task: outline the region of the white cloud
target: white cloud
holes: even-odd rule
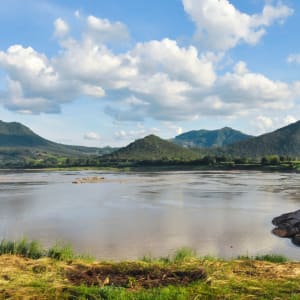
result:
[[[263,131],[267,131],[272,128],[273,128],[273,120],[270,118],[266,116],[262,115],[261,115],[256,118],[256,126],[263,130]]]
[[[182,134],[183,130],[183,128],[171,122],[163,122],[163,124],[166,128],[171,130],[173,135],[173,132],[177,133],[175,134],[178,135]]]
[[[100,42],[120,41],[129,39],[129,34],[127,28],[123,23],[119,22],[111,22],[107,19],[102,19],[91,15],[92,16],[88,16],[87,21],[87,26],[88,32],[86,33],[90,36],[92,35],[94,39]]]
[[[296,122],[297,120],[294,116],[290,115],[282,116],[278,115],[274,116],[260,115],[255,117],[255,119],[251,122],[253,127],[258,129],[257,130],[256,134],[269,132]]]
[[[283,121],[285,125],[288,125],[292,123],[294,123],[298,120],[293,116],[291,115],[287,115],[284,119]]]
[[[59,18],[54,21],[54,35],[58,37],[62,37],[68,34],[69,32],[69,27],[68,25],[63,19]]]
[[[61,48],[57,56],[50,58],[30,47],[26,48],[20,45],[11,46],[5,51],[0,51],[0,68],[4,70],[8,78],[6,91],[1,92],[0,100],[8,109],[25,113],[59,113],[62,104],[73,101],[78,98],[92,98],[103,99],[105,112],[120,121],[141,121],[148,118],[164,121],[194,120],[202,116],[245,116],[249,114],[264,115],[263,111],[287,110],[294,107],[296,100],[300,95],[300,82],[289,83],[271,80],[264,75],[250,71],[245,62],[238,62],[230,72],[220,75],[216,71],[222,57],[211,52],[200,53],[194,46],[182,47],[176,41],[169,39],[155,40],[137,44],[125,52],[115,52],[104,42],[111,34],[113,38],[124,29],[118,21],[114,23],[91,16],[84,19],[86,27],[80,39],[74,39],[69,36],[59,38]],[[264,22],[256,15],[256,24],[268,24],[272,22],[272,16],[283,14],[269,11],[262,13]],[[98,37],[94,31],[108,36],[104,39]],[[178,125],[174,130],[181,131]],[[229,1],[222,0],[225,4]]]
[[[84,134],[84,139],[89,140],[100,140],[101,138],[99,134],[95,132],[88,132]]]
[[[292,85],[279,81],[273,81],[261,74],[255,73],[251,73],[244,62],[239,62],[234,68],[234,73],[227,73],[218,80],[218,93],[225,102],[239,103],[246,108],[263,108],[280,109],[284,110],[292,107],[295,99],[299,94],[299,90]]]
[[[300,54],[290,54],[287,59],[287,62],[291,64],[293,63],[298,64],[300,64]]]
[[[174,80],[182,80],[198,85],[209,86],[213,84],[216,79],[213,62],[215,58],[212,54],[200,56],[196,48],[192,46],[185,48],[179,47],[176,41],[168,39],[164,39],[160,41],[155,40],[145,43],[139,43],[129,54],[137,66],[140,72],[146,75],[150,74],[154,74],[159,71],[169,74],[170,78]]]
[[[266,32],[266,28],[276,22],[282,23],[287,17],[293,14],[293,10],[285,5],[279,3],[275,6],[268,4],[265,5],[262,12],[258,14],[249,15],[240,11],[232,4],[227,0],[182,0],[185,10],[190,16],[195,23],[197,28],[196,34],[196,38],[209,49],[220,50],[226,50],[236,46],[238,43],[243,42],[252,45],[256,45]]]
[[[126,141],[130,141],[142,138],[148,135],[155,134],[153,135],[157,135],[160,131],[159,129],[155,128],[141,128],[136,130],[131,130],[125,131],[127,130],[120,130],[115,132],[114,135],[116,139]]]
[[[78,86],[74,85],[60,76],[46,56],[36,51],[30,47],[25,48],[20,45],[15,45],[8,48],[6,52],[0,51],[0,68],[4,69],[8,75],[8,82],[7,89],[4,96],[5,106],[12,110],[20,111],[25,108],[33,113],[46,112],[59,112],[59,107],[61,103],[66,103],[73,99],[78,92]]]

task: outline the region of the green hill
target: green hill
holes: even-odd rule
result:
[[[34,159],[36,160],[50,158],[53,156],[58,157],[65,157],[76,158],[94,155],[101,155],[111,153],[114,149],[109,147],[101,148],[77,146],[73,146],[56,143],[43,138],[32,131],[32,130],[20,123],[14,122],[9,123],[0,121],[0,166],[13,164],[17,164],[22,161],[30,159]]]
[[[175,137],[172,141],[176,144],[186,147],[191,148],[201,148],[220,147],[240,141],[248,139],[253,137],[245,134],[241,132],[228,127],[223,128],[218,130],[195,130],[184,133]]]
[[[126,147],[122,148],[111,154],[103,157],[103,159],[109,160],[126,161],[160,161],[187,161],[199,158],[199,155],[193,151],[174,144],[168,141],[162,139],[154,135],[149,135],[142,139],[137,140]]]
[[[260,136],[243,141],[224,147],[225,152],[234,156],[247,157],[261,157],[267,155],[280,155],[285,156],[300,157],[300,121],[289,125],[270,133],[264,134]]]

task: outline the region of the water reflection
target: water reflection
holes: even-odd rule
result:
[[[40,240],[47,246],[58,240],[69,241],[78,251],[89,253],[98,257],[118,259],[139,257],[150,253],[156,256],[166,255],[178,248],[184,246],[192,247],[201,255],[207,254],[228,257],[247,254],[252,255],[264,253],[282,253],[294,259],[299,259],[299,248],[295,247],[287,240],[280,239],[270,234],[272,217],[282,213],[299,209],[299,174],[262,173],[258,172],[194,172],[108,173],[96,171],[90,172],[0,172],[0,237],[17,238],[24,236]],[[74,185],[70,183],[76,178],[87,176],[103,176],[108,180],[99,184]]]

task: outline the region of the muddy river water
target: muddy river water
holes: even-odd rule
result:
[[[38,240],[47,247],[58,241],[71,243],[77,252],[90,254],[99,258],[110,259],[138,258],[144,255],[164,256],[181,247],[189,247],[195,249],[199,255],[212,255],[229,258],[239,255],[252,255],[270,253],[282,254],[294,259],[300,260],[300,248],[292,245],[290,241],[273,236],[270,232],[273,227],[271,221],[273,217],[286,212],[300,209],[300,174],[249,172],[171,172],[115,173],[96,171],[27,172],[0,171],[0,238],[15,239],[25,237]],[[71,184],[75,179],[89,176],[100,176],[105,178],[104,182],[79,184]]]

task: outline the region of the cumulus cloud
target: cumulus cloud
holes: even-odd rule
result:
[[[216,79],[213,61],[216,58],[211,55],[200,55],[194,46],[186,47],[188,48],[179,47],[176,41],[167,38],[160,41],[152,41],[144,43],[138,43],[134,49],[129,54],[137,66],[140,72],[146,75],[151,75],[157,73],[157,69],[170,75],[171,79],[191,82],[196,85],[211,86]]]
[[[95,132],[88,132],[84,134],[84,139],[89,140],[100,140],[101,138],[99,134]]]
[[[228,73],[221,77],[219,79],[217,88],[221,97],[225,102],[238,103],[242,104],[246,108],[262,108],[281,109],[283,110],[292,107],[295,99],[299,94],[299,89],[297,84],[293,85],[279,81],[274,81],[261,74],[250,72],[247,68],[245,62],[240,62],[234,66],[234,72]]]
[[[291,115],[287,115],[283,120],[284,124],[287,125],[292,124],[290,123],[294,123],[298,120],[293,116]]]
[[[222,59],[222,55],[217,55],[211,52],[200,53],[195,46],[180,46],[178,42],[170,39],[154,40],[137,44],[127,51],[116,52],[105,42],[129,34],[124,24],[89,16],[84,19],[85,25],[80,39],[71,38],[67,32],[59,37],[60,51],[56,56],[50,58],[32,48],[19,45],[10,46],[6,51],[0,51],[0,68],[4,70],[8,78],[6,91],[0,92],[0,101],[8,109],[24,113],[56,113],[60,111],[61,105],[73,101],[78,98],[95,98],[104,101],[105,112],[118,121],[142,121],[148,118],[164,121],[192,120],[204,116],[243,116],[253,112],[260,116],[262,110],[286,110],[293,107],[300,94],[300,82],[289,83],[272,80],[262,74],[250,72],[245,62],[239,62],[229,71],[221,75],[217,74],[218,66]],[[250,16],[253,23],[267,26],[284,15],[279,10],[281,4],[270,9],[265,9],[261,15]],[[221,5],[229,5],[229,1],[223,0]],[[193,0],[186,0],[186,4],[193,5]],[[202,3],[214,2],[206,0]],[[178,126],[175,130],[181,131]],[[62,19],[59,23],[65,23]],[[205,4],[201,4],[199,9]]]
[[[297,120],[294,116],[290,115],[282,116],[275,116],[259,115],[254,118],[252,122],[253,127],[257,129],[257,130],[256,134],[261,133],[269,132],[275,130],[275,129],[283,127],[296,122]]]
[[[128,141],[130,141],[142,138],[148,135],[153,134],[157,135],[160,131],[158,128],[139,128],[141,129],[133,130],[119,130],[114,133],[115,138],[119,140]]]
[[[298,64],[300,64],[300,54],[290,54],[287,59],[287,62],[291,64],[293,63]]]
[[[270,118],[266,116],[262,115],[261,115],[256,118],[256,125],[261,129],[264,131],[268,131],[269,129],[273,128],[273,120]]]
[[[54,35],[58,37],[62,37],[68,34],[69,32],[69,27],[68,25],[63,19],[59,18],[54,21]]]
[[[87,34],[90,36],[92,35],[94,39],[98,41],[99,42],[105,42],[125,40],[129,39],[129,34],[127,28],[123,23],[119,22],[112,22],[107,19],[102,19],[91,15],[92,16],[88,16],[87,21],[87,30],[88,30]]]
[[[266,32],[266,28],[276,22],[282,23],[289,16],[293,14],[293,10],[287,6],[279,2],[276,6],[269,4],[265,5],[262,12],[258,14],[249,15],[240,11],[232,4],[227,0],[204,0],[200,1],[196,0],[182,0],[185,10],[190,16],[195,23],[197,28],[195,37],[209,49],[218,50],[226,50],[236,46],[238,43],[243,42],[252,45],[257,44]]]

